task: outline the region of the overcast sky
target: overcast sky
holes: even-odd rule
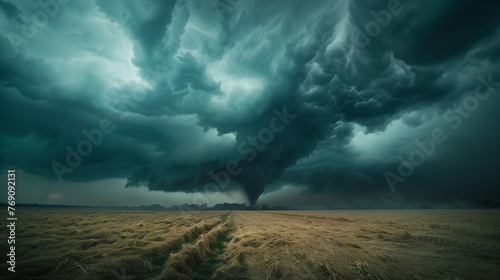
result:
[[[329,1],[184,0],[172,1],[88,1],[70,0],[18,1],[0,0],[0,171],[5,181],[7,170],[16,169],[18,203],[49,203],[80,205],[122,205],[238,202],[311,208],[406,207],[462,207],[475,200],[500,199],[500,179],[497,174],[500,166],[500,109],[500,1],[355,0]],[[6,202],[6,191],[0,191],[0,199]]]

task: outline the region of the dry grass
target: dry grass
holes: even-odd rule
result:
[[[13,279],[267,279],[496,279],[500,273],[500,212],[495,210],[356,211],[292,211],[272,212],[246,211],[229,213],[219,212],[120,212],[81,210],[22,209],[18,212],[16,272]],[[7,271],[4,263],[2,270]]]
[[[165,263],[172,253],[195,240],[202,234],[221,224],[222,212],[176,213],[146,212],[124,212],[30,209],[18,211],[17,244],[17,254],[15,279],[118,279],[115,273],[138,276],[133,279],[154,278],[162,273]]]
[[[238,212],[235,219],[237,229],[234,233],[234,238],[227,247],[225,256],[227,264],[216,271],[217,279],[496,279],[500,273],[500,238],[499,211],[447,210],[438,211],[338,211],[266,212]]]

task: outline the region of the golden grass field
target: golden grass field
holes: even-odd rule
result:
[[[296,211],[172,212],[136,212],[91,210],[23,209],[17,212],[16,245],[16,274],[7,272],[5,262],[2,266],[2,279],[233,279],[500,279],[500,210],[395,210],[365,211]],[[1,234],[5,237],[7,233],[3,228]]]

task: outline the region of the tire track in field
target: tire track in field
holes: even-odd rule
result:
[[[192,242],[188,243],[182,245],[179,251],[171,255],[165,263],[164,268],[157,279],[209,279],[219,264],[218,256],[223,253],[224,245],[223,245],[233,228],[232,211],[221,215],[219,223],[208,231],[201,234]]]
[[[166,264],[168,263],[172,256],[181,252],[191,245],[196,243],[199,237],[210,232],[214,228],[220,225],[222,219],[215,221],[201,224],[197,223],[196,225],[191,227],[180,233],[178,237],[173,240],[169,240],[169,242],[158,248],[146,257],[146,263],[149,263],[149,269],[150,273],[147,275],[143,275],[137,279],[156,279],[162,272]],[[165,278],[158,278],[163,279]]]

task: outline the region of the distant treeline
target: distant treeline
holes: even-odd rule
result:
[[[225,203],[217,204],[209,208],[207,204],[189,204],[175,205],[168,207],[163,206],[159,204],[134,206],[113,206],[109,207],[103,206],[86,206],[64,205],[40,204],[34,203],[32,204],[16,204],[17,207],[25,207],[30,208],[34,207],[49,208],[59,208],[82,209],[92,209],[115,210],[142,211],[214,211],[223,210],[221,211],[230,210],[293,210],[290,208],[279,206],[269,207],[266,205],[250,207],[243,203]],[[0,207],[7,207],[7,203],[0,203]]]
[[[42,204],[32,203],[34,204],[22,204],[16,203],[16,207],[26,207],[55,208],[84,209],[120,210],[135,211],[193,211],[244,210],[346,210],[345,208],[339,209],[334,207],[310,208],[303,207],[297,208],[292,208],[280,206],[276,206],[268,207],[267,205],[257,206],[248,206],[244,203],[222,203],[209,207],[206,203],[202,204],[189,204],[175,205],[168,207],[163,206],[159,204],[134,206],[86,206],[64,205]],[[458,208],[454,207],[450,208],[438,207],[428,204],[415,205],[414,207],[404,209],[500,209],[500,200],[482,200],[480,201],[471,201]],[[354,209],[366,210],[375,209],[390,209],[388,208],[381,207],[379,208],[351,208]],[[7,208],[8,204],[6,203],[0,203],[0,207],[4,207]]]
[[[190,204],[174,205],[169,207],[161,206],[160,204],[156,204],[147,206],[146,205],[136,206],[112,206],[111,209],[126,210],[153,211],[199,211],[236,210],[290,210],[292,209],[281,206],[270,207],[263,205],[259,207],[255,206],[254,207],[248,206],[244,203],[226,203],[216,204],[212,207],[210,207],[205,203],[203,204]]]

